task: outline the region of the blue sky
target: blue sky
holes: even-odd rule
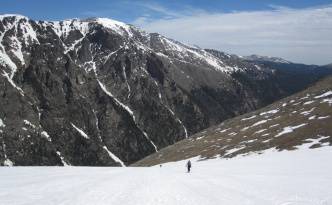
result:
[[[185,13],[192,10],[203,10],[207,12],[232,12],[237,11],[270,10],[278,6],[296,8],[303,8],[323,5],[332,4],[332,0],[274,0],[270,1],[262,0],[182,0],[158,0],[154,1],[122,0],[117,1],[109,0],[55,0],[57,1],[51,0],[1,0],[1,4],[0,13],[16,13],[24,15],[37,20],[60,20],[69,18],[102,17],[107,17],[112,18],[129,23],[139,17],[148,15],[152,18],[167,18],[167,13],[163,13],[161,9],[176,11]]]
[[[96,0],[92,1],[82,0],[1,0],[0,13],[22,14],[36,20],[61,20],[71,18],[106,17],[132,24],[149,32],[157,32],[187,44],[197,45],[203,48],[211,48],[239,55],[246,55],[255,54],[282,57],[291,61],[309,64],[322,64],[332,63],[332,0],[274,0],[270,1],[262,0],[169,0],[165,1],[157,0],[153,1],[123,0],[116,1],[108,0]]]

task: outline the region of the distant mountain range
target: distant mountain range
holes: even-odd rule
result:
[[[226,120],[262,107],[305,88],[314,82],[332,73],[332,69],[328,67],[310,66],[285,62],[275,62],[244,58],[214,50],[191,47],[155,33],[147,33],[129,25],[111,19],[95,18],[84,20],[75,19],[60,21],[35,21],[21,15],[0,15],[0,165],[72,165],[95,166],[124,166],[135,162],[167,146],[184,139],[204,129],[218,124]]]
[[[282,58],[266,56],[255,55],[252,55],[243,57],[245,59],[251,61],[258,62],[256,61],[265,62],[280,63],[285,64],[289,64],[293,63]]]

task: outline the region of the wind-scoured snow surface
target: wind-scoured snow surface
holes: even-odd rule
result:
[[[293,205],[298,204],[323,205],[332,204],[332,180],[331,176],[332,166],[329,162],[332,155],[332,149],[328,146],[317,149],[308,149],[308,145],[302,145],[299,150],[278,152],[271,149],[260,155],[253,155],[245,157],[237,157],[229,160],[221,159],[215,159],[204,161],[197,161],[198,158],[192,159],[193,168],[191,173],[185,173],[185,165],[186,161],[182,161],[165,164],[161,167],[127,168],[45,167],[17,167],[13,168],[5,167],[0,168],[0,204],[33,205],[39,204],[86,205],[90,204],[99,205],[135,205],[142,204],[147,205],[151,204],[194,205],[198,204],[211,205],[241,205],[245,204],[266,205]]]

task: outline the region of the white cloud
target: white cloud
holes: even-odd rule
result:
[[[211,13],[200,11],[195,12],[192,10],[185,15],[180,15],[187,12],[182,12],[176,13],[158,6],[149,8],[165,14],[172,14],[172,18],[153,19],[145,16],[135,20],[133,24],[138,26],[150,32],[157,32],[185,43],[198,45],[204,48],[212,48],[241,55],[258,54],[282,57],[291,61],[311,64],[324,64],[332,62],[332,6],[330,6],[301,9],[293,9],[282,7],[274,7],[274,10],[225,13]]]
[[[164,15],[172,17],[180,17],[182,16],[179,12],[173,11],[162,6],[160,4],[154,3],[148,2],[150,3],[136,3],[136,6],[140,6],[150,10],[151,11],[157,12]]]

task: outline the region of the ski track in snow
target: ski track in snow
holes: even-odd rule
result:
[[[332,179],[330,175],[332,168],[331,163],[327,163],[330,159],[332,152],[332,148],[327,146],[317,149],[302,149],[294,151],[279,152],[271,150],[261,155],[255,155],[244,157],[237,157],[229,160],[217,159],[196,162],[197,158],[192,159],[192,173],[185,173],[185,166],[186,161],[182,161],[165,164],[161,167],[157,166],[147,168],[91,167],[15,167],[11,168],[5,167],[0,168],[0,204],[31,205],[41,205],[45,204],[52,205],[133,205],[236,205],[252,204],[257,205],[295,205],[299,204],[322,205],[332,204]]]

